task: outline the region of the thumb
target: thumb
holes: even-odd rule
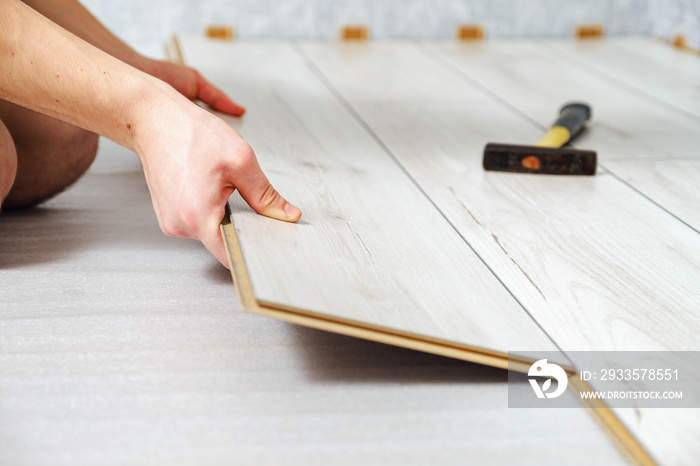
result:
[[[301,216],[301,210],[287,201],[275,190],[259,167],[257,171],[239,180],[236,187],[244,200],[259,214],[275,219],[293,223],[299,220]]]

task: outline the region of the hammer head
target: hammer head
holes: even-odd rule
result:
[[[502,171],[524,173],[532,173],[566,175],[595,175],[597,162],[597,152],[567,148],[548,148],[533,146],[525,146],[489,143],[484,149],[483,166],[485,170]]]

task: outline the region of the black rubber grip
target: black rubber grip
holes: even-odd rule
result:
[[[553,126],[561,126],[567,128],[570,134],[570,141],[580,134],[584,128],[586,122],[591,118],[591,107],[584,103],[570,103],[563,106],[560,111],[560,116]]]

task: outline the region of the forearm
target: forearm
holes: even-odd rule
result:
[[[50,20],[94,46],[111,55],[131,65],[141,69],[145,58],[139,54],[104,27],[83,5],[76,0],[24,0],[22,1]]]
[[[224,264],[228,263],[219,227],[228,197],[236,190],[258,212],[269,217],[296,223],[301,215],[300,210],[290,204],[275,191],[262,171],[251,148],[231,126],[190,102],[187,98],[200,99],[215,109],[242,116],[243,110],[193,70],[164,63],[158,74],[174,87],[133,67],[77,37],[18,0],[0,0],[0,98],[105,136],[139,153],[160,226],[166,234],[199,239]],[[109,52],[110,39],[104,36],[101,46]]]
[[[147,130],[156,112],[168,105],[176,107],[186,100],[166,84],[120,61],[74,36],[17,0],[0,0],[0,98],[106,136],[125,146],[138,151],[139,136]]]

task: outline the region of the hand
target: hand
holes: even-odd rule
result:
[[[263,173],[251,148],[236,131],[219,118],[180,97],[153,110],[148,127],[139,136],[138,151],[143,163],[145,174],[161,229],[167,235],[199,239],[211,253],[228,268],[228,261],[219,228],[229,196],[237,189],[242,197],[256,212],[269,217],[289,222],[296,222],[301,216],[301,211],[279,195]]]
[[[195,70],[186,66],[164,61],[155,60],[142,57],[142,62],[138,65],[143,71],[169,84],[184,96],[191,100],[198,100],[204,103],[214,110],[234,116],[242,116],[245,112],[245,108],[235,103],[220,90],[207,81]]]

